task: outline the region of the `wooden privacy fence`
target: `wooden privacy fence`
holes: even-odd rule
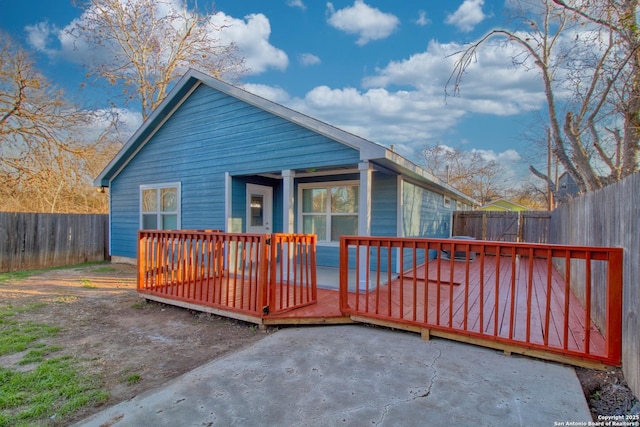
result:
[[[108,215],[100,214],[60,214],[38,213],[20,213],[0,212],[0,272],[7,272],[70,265],[93,261],[100,261],[108,259]]]
[[[340,296],[341,311],[355,320],[376,323],[393,327],[401,325],[408,329],[541,357],[564,361],[578,359],[610,365],[619,365],[621,354],[622,249],[616,248],[575,247],[556,245],[466,240],[369,237],[341,237]],[[607,318],[600,330],[593,321],[591,306],[593,279],[590,273],[595,264],[604,266],[607,273],[605,278],[606,296],[600,303],[606,307]],[[582,285],[587,303],[583,306],[569,288],[575,262],[581,262],[587,272]],[[554,263],[564,264],[565,271],[563,276],[554,268]],[[349,266],[355,269],[355,274],[348,275]],[[453,256],[444,259],[443,252]]]
[[[575,245],[604,246],[615,246],[624,248],[622,313],[624,317],[622,336],[622,365],[626,381],[634,392],[636,396],[640,396],[640,235],[640,173],[636,173],[621,181],[607,186],[603,189],[585,194],[557,207],[552,213],[551,227],[551,243],[559,243]],[[597,319],[606,318],[606,307],[597,303],[607,291],[604,281],[597,281],[591,299]],[[572,268],[572,276],[578,283],[586,272]],[[591,274],[601,274],[594,270]]]
[[[277,313],[316,302],[315,235],[261,234],[243,234],[214,231],[156,231],[139,231],[138,266],[138,291],[153,299],[170,303],[181,302],[187,307],[210,307],[212,312],[236,313],[236,318],[253,321],[271,313]]]
[[[453,214],[452,236],[469,236],[481,240],[539,243],[549,243],[549,225],[551,216],[549,212],[527,211],[522,212],[500,211],[458,211]]]

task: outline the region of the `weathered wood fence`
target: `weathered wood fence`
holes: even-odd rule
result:
[[[536,243],[549,243],[549,225],[551,217],[549,212],[532,211],[518,212],[494,211],[462,211],[454,213],[453,226],[453,236],[469,236],[481,240]]]
[[[558,207],[551,213],[550,232],[551,243],[578,245],[624,247],[623,262],[623,283],[622,306],[623,325],[622,332],[622,363],[625,377],[636,396],[640,396],[640,205],[640,174],[635,174],[622,181],[595,192],[586,194]],[[572,270],[572,279],[579,281],[588,273],[593,277],[591,306],[600,311],[597,315],[600,319],[606,316],[605,304],[606,287],[598,267],[594,265],[591,271]]]
[[[7,272],[75,264],[92,261],[100,261],[108,259],[108,215],[102,214],[64,214],[0,212],[0,272]]]
[[[622,306],[623,325],[622,332],[622,362],[625,378],[637,397],[640,393],[640,315],[640,174],[635,174],[620,182],[576,198],[550,212],[454,212],[453,235],[468,236],[483,240],[515,241],[585,246],[620,247],[624,248],[623,261],[623,283]],[[570,264],[572,283],[584,283],[588,275],[592,284],[588,299],[583,289],[573,285],[573,290],[582,302],[590,304],[594,322],[602,327],[607,316],[607,288],[602,267],[596,261],[580,266]],[[560,263],[554,263],[562,274],[567,268]]]

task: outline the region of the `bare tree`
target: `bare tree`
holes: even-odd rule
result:
[[[81,4],[86,9],[71,32],[79,45],[87,45],[95,54],[86,64],[91,73],[105,79],[110,84],[123,86],[124,93],[129,100],[134,99],[140,101],[143,118],[147,117],[164,99],[171,84],[189,68],[197,68],[218,78],[232,79],[244,72],[244,60],[236,56],[237,49],[234,44],[224,43],[216,36],[226,25],[217,23],[213,14],[201,14],[194,2],[189,9],[187,1],[175,0],[89,0]]]
[[[487,203],[494,199],[499,198],[502,190],[499,180],[502,173],[502,167],[494,160],[486,160],[480,152],[474,151],[465,152],[442,145],[427,146],[422,152],[424,160],[425,169],[433,175],[444,181],[483,204]]]
[[[517,188],[508,190],[506,193],[506,197],[510,200],[534,210],[547,210],[549,206],[548,192],[531,182],[528,182]]]
[[[6,34],[0,32],[0,54],[2,58],[0,65],[0,196],[2,203],[0,210],[60,212],[93,210],[96,206],[95,201],[78,205],[77,193],[92,186],[87,167],[96,163],[107,164],[100,152],[110,152],[114,148],[109,137],[114,136],[109,125],[105,126],[105,131],[92,138],[82,131],[90,128],[95,119],[92,114],[81,110],[66,101],[63,93],[52,85],[36,68],[28,53],[19,46]],[[104,206],[97,208],[103,211]]]
[[[478,57],[480,48],[494,38],[501,38],[504,42],[520,47],[520,53],[512,58],[513,65],[538,70],[544,87],[553,156],[573,178],[581,192],[592,191],[637,171],[640,134],[639,120],[640,102],[640,53],[636,12],[639,0],[587,0],[570,4],[561,0],[539,0],[531,2],[519,0],[520,10],[511,30],[499,29],[489,32],[461,53],[448,85],[453,84],[454,94],[459,92],[465,72]],[[554,179],[531,165],[530,169],[533,174],[546,181],[549,189],[555,189]]]

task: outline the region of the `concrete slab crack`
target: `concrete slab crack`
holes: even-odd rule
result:
[[[380,418],[375,424],[376,426],[380,425],[384,422],[385,418],[389,412],[393,407],[417,400],[417,399],[424,398],[428,397],[431,393],[432,388],[435,381],[437,377],[437,370],[435,367],[436,362],[439,360],[442,355],[441,351],[439,349],[435,349],[436,351],[436,355],[434,359],[429,364],[425,364],[425,368],[431,369],[432,374],[428,381],[426,391],[417,395],[403,400],[399,400],[389,404],[385,405]]]

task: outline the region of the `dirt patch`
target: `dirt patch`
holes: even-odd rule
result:
[[[592,416],[594,420],[598,420],[598,416],[615,415],[640,415],[640,403],[628,386],[620,368],[606,371],[601,371],[576,368],[576,374],[581,383],[584,394],[591,411]]]
[[[103,264],[45,272],[13,283],[0,284],[3,301],[19,307],[41,303],[38,307],[18,315],[35,322],[62,327],[61,332],[52,344],[62,346],[64,352],[80,359],[86,372],[97,375],[110,396],[109,400],[99,407],[89,407],[64,420],[67,424],[80,420],[111,405],[130,398],[160,385],[207,362],[256,342],[274,329],[259,331],[255,325],[216,316],[152,302],[147,302],[135,292],[135,266],[123,264]],[[606,372],[582,369],[576,369],[594,419],[599,415],[619,415],[639,412],[640,405],[627,386],[620,369]],[[22,357],[11,355],[0,358],[0,365],[18,369],[26,369],[16,364]]]
[[[97,375],[110,397],[104,406],[86,408],[64,422],[69,423],[80,420],[113,404],[128,399],[162,384],[207,362],[248,345],[264,337],[266,333],[247,323],[152,302],[147,302],[136,293],[135,286],[136,271],[134,266],[122,264],[103,264],[68,269],[48,271],[13,283],[0,284],[3,302],[17,307],[38,304],[36,308],[17,315],[34,322],[61,327],[61,333],[50,343],[62,347],[61,352],[78,358],[86,372]],[[30,365],[16,365],[21,358],[11,355],[0,358],[2,366],[23,370]]]

